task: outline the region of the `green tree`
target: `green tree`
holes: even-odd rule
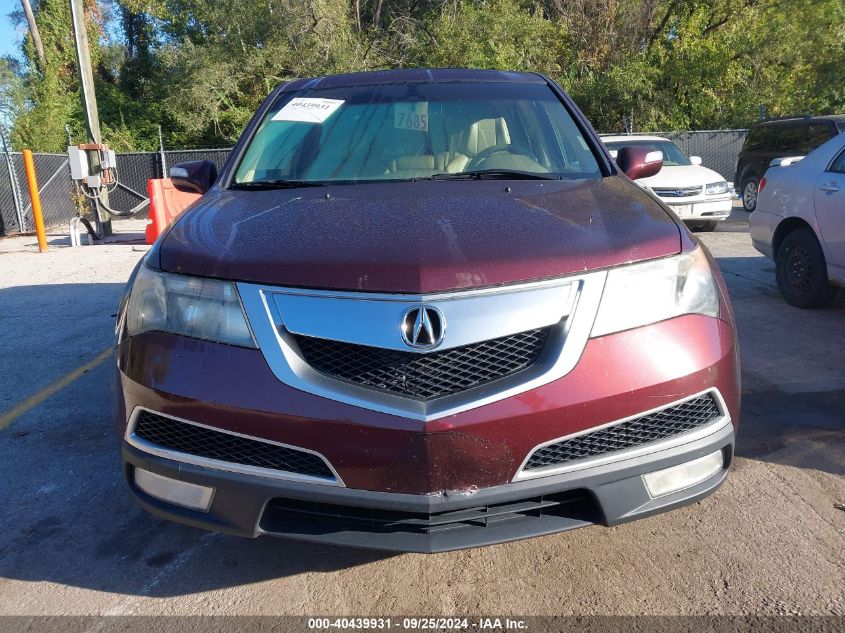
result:
[[[511,70],[516,69],[528,69],[550,74],[559,74],[562,66],[572,61],[568,59],[561,59],[567,37],[562,25],[548,19],[539,6],[526,7],[516,0],[492,0],[484,4],[462,0],[454,4],[447,3],[427,17],[417,39],[412,63],[422,66],[462,66]]]
[[[20,65],[13,57],[2,57],[0,61],[0,122],[6,130],[10,128],[16,117],[23,109],[24,93]]]
[[[166,0],[132,5],[132,11],[143,11],[155,16],[163,35],[157,54],[168,78],[168,90],[161,102],[178,125],[169,138],[171,144],[218,145],[234,141],[263,97],[279,83],[295,77],[354,70],[369,66],[363,36],[355,30],[348,0],[270,0],[266,2],[228,3],[197,0]]]
[[[348,71],[411,66],[459,66],[539,71],[554,77],[570,92],[597,128],[611,132],[632,124],[637,131],[746,126],[755,120],[761,104],[772,114],[845,111],[845,4],[840,0],[242,0],[103,0],[86,2],[103,136],[116,149],[156,149],[160,124],[168,147],[224,146],[233,143],[262,99],[278,84],[293,78]],[[82,123],[67,0],[32,0],[45,51],[44,69],[39,66],[30,38],[23,43],[24,64],[1,77],[6,116],[14,119],[15,145],[58,152],[64,145],[64,123],[70,124],[76,138],[82,138]]]

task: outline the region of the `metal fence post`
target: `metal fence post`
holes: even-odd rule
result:
[[[6,129],[4,125],[0,125],[0,139],[2,139],[4,153],[7,164],[10,187],[18,225],[18,230],[21,234],[26,231],[25,221],[23,213],[23,207],[18,186],[17,176],[12,158],[8,148],[8,144],[6,136]]]
[[[158,127],[159,144],[160,146],[161,170],[161,178],[168,178],[166,156],[163,141],[162,133],[162,129],[160,125]]]

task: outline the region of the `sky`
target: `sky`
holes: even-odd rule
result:
[[[10,54],[20,58],[20,44],[24,34],[16,31],[8,15],[12,11],[20,8],[20,2],[17,0],[0,0],[0,56],[5,56]]]

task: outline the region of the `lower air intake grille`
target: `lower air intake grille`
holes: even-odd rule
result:
[[[539,356],[548,337],[549,328],[542,328],[442,351],[420,354],[352,344],[297,335],[295,338],[306,361],[314,370],[336,379],[422,401],[443,397],[473,388],[513,374],[530,366]]]
[[[269,469],[331,480],[336,479],[323,459],[314,454],[199,426],[144,410],[139,414],[134,432],[135,436],[162,448],[199,457],[237,464]]]
[[[269,503],[261,521],[261,529],[271,533],[325,534],[335,532],[365,532],[377,534],[398,533],[421,535],[432,535],[455,531],[490,527],[504,523],[545,519],[557,519],[585,524],[597,522],[600,518],[591,496],[584,491],[574,490],[503,503],[442,512],[430,513],[384,510],[281,498],[274,499]]]
[[[560,441],[537,449],[530,457],[523,469],[529,471],[562,465],[571,462],[644,445],[688,432],[712,422],[721,415],[719,408],[713,395],[708,393],[677,405],[671,406],[656,412],[598,430]]]

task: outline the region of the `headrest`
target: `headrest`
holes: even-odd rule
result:
[[[496,145],[510,143],[510,137],[507,124],[504,118],[499,117],[479,120],[469,126],[466,145],[466,153],[470,156],[474,156],[484,150]]]

